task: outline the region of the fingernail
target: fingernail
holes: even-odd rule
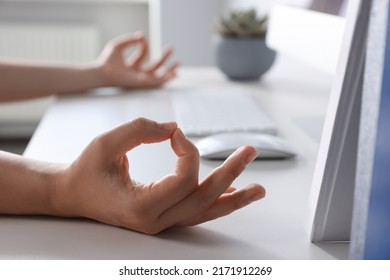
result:
[[[172,131],[176,129],[177,127],[177,123],[175,122],[167,122],[163,123],[159,123],[160,130],[161,129],[167,131]]]
[[[246,158],[245,163],[248,164],[252,162],[252,161],[256,159],[259,154],[260,153],[256,150],[255,150]]]

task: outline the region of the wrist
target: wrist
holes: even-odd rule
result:
[[[107,80],[104,75],[104,70],[102,65],[97,62],[95,62],[88,65],[83,69],[86,74],[86,80],[90,81],[91,86],[89,87],[91,88],[95,88],[106,87],[110,86],[108,81]]]
[[[61,189],[63,177],[61,174],[64,169],[64,165],[42,162],[25,158],[21,156],[3,152],[0,152],[0,214],[32,214],[55,215],[59,214],[58,201],[62,200],[59,190]]]
[[[100,87],[118,87],[122,86],[120,80],[123,79],[123,75],[125,74],[126,70],[126,66],[122,65],[118,65],[105,59],[101,58],[99,58],[94,62],[94,66],[93,67],[97,74],[98,80],[99,78]]]
[[[73,206],[74,200],[72,197],[72,193],[71,188],[72,184],[69,182],[68,167],[64,166],[59,166],[52,169],[52,171],[48,174],[47,179],[47,184],[48,196],[50,211],[49,215],[61,216],[64,217],[72,217],[81,216],[76,212],[77,208]]]

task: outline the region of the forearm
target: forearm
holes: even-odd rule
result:
[[[23,157],[0,151],[0,214],[34,214],[57,215],[59,214],[55,204],[55,199],[56,191],[60,184],[59,176],[64,168],[62,165],[45,163],[27,159]]]
[[[13,60],[2,60],[0,63],[0,102],[13,101],[55,95],[59,95],[71,93],[81,92],[103,86],[105,85],[100,75],[100,70],[97,64],[81,65],[60,65],[42,64]]]

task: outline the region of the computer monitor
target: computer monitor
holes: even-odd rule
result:
[[[326,115],[314,174],[310,199],[310,209],[309,226],[310,238],[312,242],[327,241],[349,241],[350,238],[355,182],[361,100],[368,24],[371,0],[358,0],[349,2],[347,9],[344,33],[339,55]]]
[[[280,53],[293,57],[332,76],[335,74],[339,59],[339,55],[344,36],[345,20],[344,16],[331,14],[323,12],[311,10],[310,6],[306,8],[296,7],[288,5],[276,5],[273,9],[270,17],[267,35],[267,45],[271,48],[276,50]]]
[[[269,32],[267,40],[269,45],[279,51],[293,56],[333,76],[333,82],[320,141],[318,155],[314,173],[309,205],[310,211],[308,226],[310,240],[314,242],[325,241],[348,241],[350,237],[354,189],[360,113],[360,109],[366,38],[370,7],[370,0],[363,0],[349,1],[345,7],[345,16],[335,15],[327,12],[339,13],[346,2],[336,1],[325,1],[315,0],[305,9],[282,5],[275,8],[271,15]]]

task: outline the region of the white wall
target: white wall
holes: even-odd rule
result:
[[[172,45],[175,49],[175,57],[182,65],[201,66],[214,64],[212,49],[212,38],[214,34],[215,24],[215,17],[225,11],[227,0],[155,0],[154,10],[151,12],[157,19],[151,31],[158,39],[154,40],[160,44],[160,49],[167,45]]]
[[[10,2],[0,3],[0,23],[9,21],[13,22],[17,21],[24,22],[57,23],[86,23],[96,25],[101,32],[101,46],[108,40],[120,34],[142,30],[147,34],[149,29],[148,7],[147,3],[136,3],[115,1],[99,2],[72,1],[68,2],[64,1],[59,2],[39,1],[32,0],[24,2],[18,2],[12,3]]]

